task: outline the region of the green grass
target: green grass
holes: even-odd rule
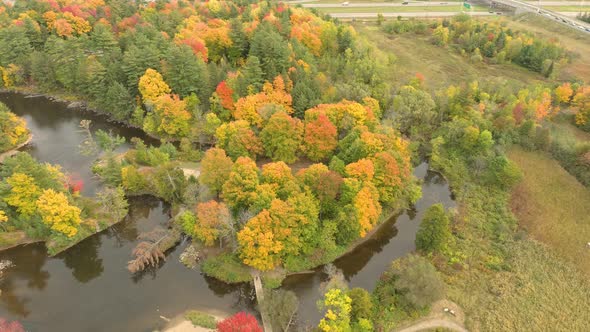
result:
[[[215,329],[217,324],[216,320],[213,316],[194,310],[190,310],[184,313],[185,319],[189,320],[194,326],[198,326],[210,329]]]
[[[590,6],[574,6],[570,5],[568,6],[542,6],[542,8],[553,11],[560,12],[586,12],[590,11]]]
[[[572,61],[560,69],[558,79],[561,81],[582,80],[590,83],[590,34],[578,30],[542,16],[531,14],[526,14],[516,17],[512,20],[506,20],[509,28],[525,31],[539,37],[557,41],[569,51],[575,53]],[[488,20],[491,18],[480,18],[483,20]]]
[[[419,72],[425,76],[427,88],[435,90],[447,87],[451,84],[459,84],[475,80],[479,80],[483,77],[490,79],[497,79],[515,83],[520,85],[541,82],[546,80],[542,75],[535,73],[513,64],[505,64],[491,65],[483,63],[473,63],[453,50],[434,45],[429,41],[429,37],[410,33],[397,35],[390,35],[384,32],[374,24],[365,25],[357,22],[353,27],[365,38],[376,46],[378,62],[386,65],[386,76],[390,77],[393,83],[401,85],[405,84]]]
[[[562,257],[578,267],[590,276],[590,248],[586,245],[590,240],[590,191],[560,166],[557,162],[542,154],[524,151],[520,149],[512,149],[509,154],[510,159],[517,163],[524,175],[523,181],[515,188],[512,198],[512,206],[522,226],[535,238],[551,247]]]
[[[426,6],[428,7],[417,6],[384,7],[350,7],[328,8],[316,8],[318,11],[331,14],[344,13],[398,13],[429,12],[459,12],[464,9],[458,4],[457,6]],[[472,5],[473,11],[488,11],[488,7],[482,6]]]

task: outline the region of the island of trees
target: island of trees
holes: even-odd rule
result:
[[[561,81],[555,78],[573,57],[560,43],[506,27],[502,22],[482,23],[465,16],[427,22],[394,20],[380,23],[379,32],[391,36],[410,34],[440,48],[448,48],[470,64],[503,65],[537,75],[535,83],[487,79],[448,83],[433,90],[422,73],[399,83],[384,74],[396,59],[387,59],[352,28],[297,7],[266,1],[156,1],[145,4],[123,1],[65,2],[34,0],[0,8],[0,66],[3,88],[42,92],[86,101],[88,107],[106,113],[113,119],[141,129],[162,143],[153,145],[132,138],[133,148],[119,155],[113,151],[125,140],[101,130],[92,135],[89,121],[80,125],[89,135],[82,145],[84,152],[100,156],[92,169],[107,185],[95,201],[81,197],[58,167],[38,163],[24,152],[6,160],[0,168],[0,202],[2,234],[23,230],[28,238],[47,240],[50,247],[62,248],[121,219],[126,209],[124,196],[150,194],[171,203],[173,217],[169,229],[157,229],[145,235],[133,252],[127,269],[135,273],[157,264],[184,233],[191,237],[205,273],[228,282],[245,282],[260,273],[266,287],[277,288],[286,274],[308,270],[334,260],[367,237],[390,216],[420,199],[420,185],[412,175],[412,163],[424,158],[449,181],[460,209],[448,212],[440,205],[432,206],[425,215],[416,238],[417,253],[394,262],[371,294],[361,289],[348,289],[334,272],[321,305],[327,313],[318,325],[321,331],[359,331],[390,330],[402,322],[426,314],[431,303],[445,296],[445,289],[491,330],[498,325],[479,311],[483,306],[464,295],[476,290],[482,299],[489,299],[489,288],[502,294],[504,275],[516,284],[524,270],[519,252],[543,261],[551,255],[536,242],[518,234],[517,221],[508,206],[511,190],[522,179],[522,172],[504,153],[509,146],[547,153],[586,186],[590,185],[589,144],[571,145],[550,130],[549,123],[568,108],[573,125],[585,131],[590,129],[590,88],[581,80]],[[296,303],[288,292],[270,291],[268,303],[262,304],[274,326],[290,326],[289,313]],[[0,109],[0,126],[15,134],[0,142],[1,150],[17,146],[28,134],[20,120]],[[252,323],[253,317],[242,314],[227,321],[228,330],[235,322]]]

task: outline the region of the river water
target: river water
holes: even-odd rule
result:
[[[121,223],[91,237],[56,257],[49,258],[43,244],[24,245],[0,253],[0,259],[10,259],[15,266],[7,270],[0,282],[0,317],[21,321],[28,331],[152,331],[164,325],[164,320],[159,316],[172,317],[188,309],[230,312],[252,309],[252,288],[248,285],[229,285],[203,275],[198,271],[185,268],[177,259],[187,243],[181,244],[167,253],[167,260],[157,268],[138,275],[132,275],[125,269],[132,249],[137,243],[137,236],[167,222],[170,208],[165,203],[150,197],[138,197],[130,200],[130,213]],[[31,146],[23,148],[40,161],[58,164],[75,179],[84,180],[83,194],[92,196],[101,185],[92,175],[90,168],[94,158],[80,155],[78,146],[84,137],[78,126],[82,119],[92,119],[92,130],[109,130],[126,138],[137,137],[145,138],[141,131],[108,122],[105,118],[86,111],[68,109],[65,104],[51,101],[43,97],[27,98],[21,94],[1,93],[0,98],[16,114],[26,119],[34,136]],[[355,250],[335,262],[351,286],[373,289],[376,281],[392,260],[414,250],[414,238],[423,213],[430,205],[440,202],[447,207],[454,206],[448,186],[442,177],[427,170],[427,164],[423,163],[415,169],[414,175],[424,179],[423,196],[414,209],[388,221],[371,239]],[[283,288],[294,290],[300,300],[299,322],[316,324],[320,317],[315,304],[321,297],[320,285],[326,277],[319,268],[316,273],[288,277]]]

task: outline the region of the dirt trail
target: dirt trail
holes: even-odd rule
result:
[[[413,325],[394,331],[397,332],[416,332],[421,331],[438,328],[444,328],[456,331],[463,332],[467,332],[469,331],[457,323],[446,319],[434,318],[424,321],[422,321]]]

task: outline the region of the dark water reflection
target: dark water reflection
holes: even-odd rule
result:
[[[131,275],[125,268],[140,233],[149,231],[159,225],[164,226],[169,218],[169,206],[156,199],[145,197],[130,199],[130,212],[124,221],[101,233],[91,237],[56,257],[48,258],[44,244],[26,245],[0,253],[0,259],[10,259],[16,266],[7,270],[0,284],[0,317],[20,320],[29,331],[150,331],[164,324],[160,316],[171,317],[189,308],[218,310],[232,312],[252,308],[252,289],[248,284],[231,286],[186,268],[178,260],[186,242],[167,253],[167,259],[158,267],[137,275]],[[94,129],[110,130],[129,139],[134,136],[143,137],[142,132],[110,123],[104,118],[88,112],[67,109],[64,104],[50,101],[45,98],[29,98],[16,94],[0,94],[0,101],[5,103],[17,114],[25,118],[34,135],[33,145],[25,149],[40,161],[60,164],[67,172],[84,181],[84,195],[93,195],[101,185],[92,175],[90,169],[94,157],[86,157],[79,154],[78,145],[84,137],[78,130],[79,121],[91,118]],[[425,179],[422,198],[413,209],[387,222],[373,238],[335,263],[342,270],[351,287],[373,288],[376,281],[392,260],[414,250],[414,237],[423,213],[432,204],[441,202],[448,207],[453,206],[449,190],[444,180],[435,173],[429,172],[425,163],[415,169],[416,177]],[[299,317],[302,322],[316,323],[320,317],[315,303],[321,296],[319,285],[325,277],[322,272],[289,277],[283,287],[296,291],[301,303]]]

